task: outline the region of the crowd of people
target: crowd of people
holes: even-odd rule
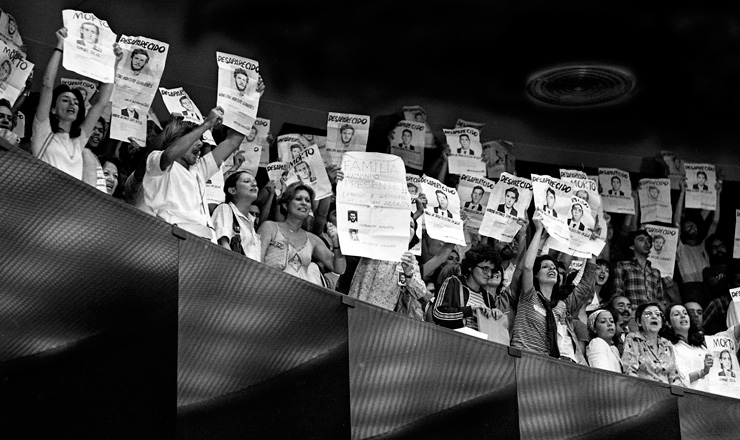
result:
[[[109,122],[101,117],[112,93],[113,84],[103,84],[87,110],[80,92],[63,85],[55,86],[67,31],[63,28],[56,33],[57,42],[42,77],[30,138],[21,139],[18,145],[41,160],[92,186],[101,186],[99,175],[105,176],[103,190],[112,197],[260,263],[324,287],[428,323],[454,329],[496,332],[496,341],[570,362],[667,383],[708,390],[702,385],[713,366],[721,365],[720,377],[731,394],[739,398],[737,353],[726,350],[715,356],[706,336],[725,336],[738,348],[740,329],[731,306],[730,289],[740,287],[740,262],[727,253],[733,238],[717,234],[720,212],[721,181],[717,183],[717,207],[715,211],[685,210],[686,180],[681,181],[672,223],[680,230],[675,279],[663,275],[647,260],[655,241],[639,222],[639,215],[605,215],[601,227],[608,228],[607,241],[601,254],[583,260],[547,248],[548,233],[541,218],[551,207],[530,205],[527,218],[511,243],[471,233],[467,247],[433,240],[424,230],[420,241],[417,233],[428,195],[419,194],[409,217],[408,251],[400,255],[400,262],[344,255],[337,230],[337,209],[335,196],[316,201],[312,186],[298,182],[278,188],[262,168],[255,174],[222,165],[237,151],[245,136],[221,123],[225,112],[220,107],[212,108],[202,124],[188,122],[174,112],[161,128],[149,120],[146,145],[109,139]],[[454,187],[457,177],[447,172],[446,160],[451,148],[437,135],[427,138],[425,172]],[[24,92],[16,104],[0,99],[0,128],[11,130],[21,103],[29,94]],[[217,172],[224,174],[224,203],[209,203],[205,196],[206,184]],[[333,187],[344,175],[339,166],[326,166]],[[218,143],[214,146],[203,141],[209,129]],[[520,194],[510,190],[505,197],[516,201]],[[391,153],[390,136],[386,145],[377,151]],[[271,153],[276,151],[275,137],[269,136]],[[420,257],[409,250],[421,245]],[[116,45],[113,53],[120,59],[122,50]],[[635,206],[639,206],[639,193],[634,190]],[[265,93],[265,85],[260,80],[259,93]]]

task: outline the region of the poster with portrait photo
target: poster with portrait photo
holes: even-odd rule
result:
[[[599,193],[597,179],[588,176],[581,172],[578,172],[577,176],[585,176],[583,177],[562,177],[564,175],[563,171],[566,171],[565,175],[577,175],[569,170],[561,170],[561,178],[564,181],[570,184],[572,188],[572,195],[582,198],[588,203],[591,209],[591,214],[596,224],[600,225],[600,234],[598,238],[602,240],[606,240],[608,229],[604,219],[604,215],[601,197]]]
[[[705,343],[708,351],[713,357],[713,365],[703,380],[706,382],[706,386],[703,390],[713,393],[736,398],[740,398],[740,367],[737,356],[738,342],[734,336],[734,327],[727,330],[723,331],[712,336],[705,336]]]
[[[568,241],[563,241],[555,237],[552,241],[548,240],[549,247],[554,250],[569,254],[575,257],[584,258],[589,258],[593,255],[598,255],[605,244],[604,240],[594,237],[595,221],[589,204],[583,199],[574,195],[570,195],[570,207],[566,221],[569,231],[569,237]]]
[[[670,192],[670,179],[640,179],[638,186],[639,201],[640,207],[640,223],[659,222],[671,224],[672,222],[673,210],[671,205]]]
[[[0,11],[0,39],[8,45],[12,49],[18,51],[25,59],[25,48],[19,31],[17,22],[13,16],[5,11]]]
[[[288,183],[298,180],[310,187],[314,190],[315,200],[320,200],[324,198],[329,197],[333,194],[332,190],[332,186],[322,159],[316,146],[309,146],[308,148],[302,149],[296,158],[288,162],[288,168],[289,172],[288,179]]]
[[[482,221],[491,196],[496,183],[483,177],[461,174],[457,189],[461,205],[461,209],[468,217],[464,227],[477,234]]]
[[[425,124],[407,121],[399,121],[394,130],[390,132],[390,136],[391,154],[401,157],[407,167],[419,170],[423,170],[424,158],[424,142]]]
[[[409,121],[425,124],[427,123],[427,115],[425,110],[421,106],[416,105],[412,106],[404,106],[403,108],[404,120]]]
[[[716,190],[715,186],[716,180],[715,166],[710,164],[689,163],[684,164],[688,188],[686,189],[685,202],[685,207],[699,209],[712,210],[716,210]]]
[[[342,154],[348,152],[365,152],[369,133],[370,121],[370,116],[329,112],[327,123],[326,156],[325,161],[327,165],[341,165]]]
[[[305,145],[302,141],[303,139],[301,135],[292,133],[293,134],[284,134],[277,137],[277,145],[278,157],[280,161],[289,162],[300,157],[300,152],[310,145]]]
[[[422,176],[422,193],[426,196],[427,204],[424,210],[424,221],[427,233],[432,238],[443,242],[457,244],[461,246],[467,246],[463,228],[463,223],[460,217],[460,202],[457,191],[428,176]]]
[[[146,118],[159,86],[166,62],[169,47],[167,43],[140,36],[130,36],[122,35],[118,42],[124,54],[116,71],[115,88],[111,97],[112,107],[111,132],[111,139],[126,141],[131,137],[143,146],[146,141]]]
[[[198,124],[202,124],[204,121],[202,114],[196,105],[182,87],[171,89],[167,89],[160,87],[159,90],[166,108],[172,114],[183,117],[183,120]],[[203,141],[211,145],[216,146],[211,130],[207,130],[203,135]]]
[[[668,277],[672,278],[676,260],[676,253],[678,242],[678,228],[647,224],[644,228],[652,238],[652,246],[648,258],[653,268],[660,270],[662,278]],[[667,185],[670,186],[670,181]]]
[[[571,193],[572,187],[568,184],[560,179],[545,175],[531,174],[532,189],[535,207],[543,212],[543,217],[542,221],[545,228],[551,236],[565,243],[570,242],[570,233],[567,221],[570,217],[571,207]]]
[[[446,141],[450,149],[450,153],[448,156],[448,170],[450,174],[466,174],[486,177],[486,164],[482,159],[482,147],[478,130],[474,128],[458,128],[456,129],[445,129],[443,130],[446,137]]]
[[[15,103],[18,98],[25,88],[27,79],[32,75],[34,64],[24,58],[22,53],[10,47],[4,42],[0,40],[0,97],[8,100],[11,104]]]
[[[261,145],[253,141],[248,141],[246,136],[237,150],[224,161],[224,165],[227,167],[226,175],[242,171],[245,171],[255,177],[259,167],[262,149]]]
[[[319,152],[321,156],[324,160],[325,165],[328,165],[326,158],[327,157],[326,150],[326,136],[321,135],[309,134],[298,134],[297,137],[301,145],[305,148],[311,146],[318,147]]]
[[[269,180],[274,183],[275,191],[275,195],[279,196],[287,185],[288,173],[289,175],[288,167],[288,163],[284,162],[274,162],[267,164],[266,169]]]
[[[90,100],[96,93],[98,88],[97,83],[84,79],[61,78],[61,83],[70,87],[71,89],[79,91],[82,95],[85,101],[85,109],[88,110],[91,106]]]
[[[599,186],[603,210],[607,212],[625,214],[635,214],[634,201],[632,195],[632,187],[629,173],[615,168],[599,168]]]
[[[507,243],[511,242],[522,226],[524,220],[527,216],[527,211],[532,199],[532,184],[530,180],[507,173],[502,173],[492,192],[479,229],[480,234]]]
[[[216,173],[207,180],[205,186],[205,199],[209,205],[217,205],[225,202],[225,194],[223,189],[225,184],[224,174],[228,169],[222,164],[219,172]]]
[[[101,20],[91,13],[87,13],[68,9],[63,11],[63,22],[69,33],[64,41],[64,49],[62,63],[64,68],[89,78],[106,83],[114,83],[114,65],[116,61],[116,57],[113,51],[113,45],[116,41],[116,36],[105,20]]]
[[[261,95],[257,90],[259,79],[259,63],[251,59],[217,51],[216,55],[218,70],[217,106],[221,106],[224,111],[223,124],[246,136],[251,129],[256,119]]]
[[[482,143],[483,155],[486,165],[486,174],[489,179],[497,179],[505,172],[511,174],[515,174],[515,166],[514,143],[503,140],[496,140]]]
[[[406,183],[406,171],[402,160],[398,157],[388,154],[378,153],[351,152],[344,154],[341,167],[345,177],[337,183],[337,228],[343,254],[375,259],[400,262],[402,254],[407,251],[410,238],[409,196]]]

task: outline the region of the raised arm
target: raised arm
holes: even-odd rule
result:
[[[715,184],[716,194],[716,206],[713,217],[712,222],[709,227],[707,234],[707,237],[715,233],[720,220],[720,196],[722,189],[722,181],[718,179]]]
[[[321,239],[309,232],[309,237],[313,244],[313,256],[320,260],[326,268],[333,272],[342,275],[346,269],[346,259],[342,254],[340,244],[338,239],[336,227],[331,223],[327,223],[327,232],[333,244],[333,250],[329,250]]]
[[[204,133],[215,126],[223,117],[223,110],[219,107],[212,109],[205,121],[190,132],[179,138],[166,148],[161,156],[160,163],[160,169],[164,171],[178,159],[188,152],[195,142],[199,140]],[[223,159],[217,162],[218,167],[223,161]]]
[[[527,292],[534,288],[533,279],[533,273],[534,263],[536,259],[544,227],[541,220],[542,218],[542,212],[537,208],[532,219],[535,229],[532,239],[527,249],[522,265],[522,276],[521,280],[522,286],[522,291]]]
[[[92,105],[87,114],[84,121],[81,126],[82,131],[87,134],[91,133],[95,125],[110,101],[115,85],[114,83],[103,83],[100,88],[100,92],[97,100],[94,105]],[[114,78],[115,78],[119,63],[123,56],[123,52],[118,43],[114,43],[114,52],[116,59],[114,66]]]
[[[686,192],[687,184],[686,178],[684,176],[679,183],[680,189],[680,194],[678,200],[674,209],[673,220],[674,226],[678,227],[678,239],[680,239],[681,231],[681,226],[680,228],[682,218]]]
[[[36,111],[35,118],[37,121],[44,122],[48,121],[52,103],[53,90],[59,66],[62,56],[64,44],[64,40],[67,36],[67,29],[64,27],[56,31],[57,42],[48,63],[42,79],[42,83],[39,101]],[[38,155],[39,151],[33,151],[34,155]]]

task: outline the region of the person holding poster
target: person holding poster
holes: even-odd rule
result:
[[[303,230],[302,226],[313,205],[314,199],[314,192],[311,187],[299,182],[295,182],[288,186],[278,199],[278,204],[281,213],[286,217],[283,222],[265,221],[258,230],[262,245],[261,261],[271,267],[321,286],[325,283],[317,265],[311,263],[314,258],[320,261],[327,270],[341,275],[345,272],[346,264],[345,258],[341,251],[337,230],[331,222],[326,224],[327,232],[332,242],[333,250],[329,250],[324,242],[317,236],[310,232]]]
[[[488,205],[479,228],[480,234],[507,243],[511,242],[526,220],[526,212],[532,198],[532,183],[526,179],[506,173],[502,173],[490,196]],[[554,191],[552,201],[554,205]]]
[[[688,282],[703,281],[702,271],[709,266],[709,258],[705,246],[705,237],[713,235],[716,231],[720,220],[720,196],[722,189],[722,181],[715,182],[716,196],[716,205],[711,222],[704,237],[699,236],[699,224],[707,218],[710,211],[703,210],[700,216],[684,216],[684,204],[688,186],[686,179],[682,179],[681,190],[674,213],[673,219],[678,225],[680,221],[679,236],[676,258],[679,272],[684,283]]]
[[[659,334],[673,343],[678,370],[682,377],[683,382],[693,389],[701,389],[700,382],[709,372],[714,363],[712,355],[707,351],[704,336],[699,329],[693,324],[685,307],[680,304],[672,304],[666,310],[666,324],[661,330]]]
[[[31,148],[33,155],[74,177],[94,186],[97,182],[97,170],[99,163],[94,154],[84,147],[93,129],[109,100],[114,86],[112,82],[103,84],[100,90],[100,97],[86,114],[83,97],[77,92],[64,85],[53,88],[67,35],[66,27],[56,31],[57,44],[53,51],[42,80],[42,87],[34,121]],[[122,56],[122,52],[118,44],[114,44],[114,52],[119,60]],[[112,69],[116,70],[116,62]]]
[[[419,264],[410,251],[406,251],[401,255],[400,262],[374,259],[366,257],[361,258],[355,271],[348,296],[376,305],[385,309],[400,312],[408,309],[408,315],[423,321],[422,306],[418,301],[426,295],[426,285],[422,279]],[[417,224],[412,214],[409,218],[409,237],[408,250],[412,249],[419,241],[416,232]],[[403,304],[404,300],[406,305],[405,310]],[[349,211],[350,215],[355,211]]]
[[[715,166],[711,164],[685,163],[686,177],[689,182],[689,186],[686,192],[686,207],[691,208],[711,210],[716,210],[715,199],[715,182],[717,182]]]
[[[212,224],[206,196],[206,182],[219,172],[222,162],[238,148],[244,136],[232,130],[228,131],[224,140],[208,153],[201,157],[202,139],[205,132],[213,128],[221,119],[223,112],[218,107],[211,110],[204,123],[197,126],[181,119],[174,119],[169,122],[161,135],[163,149],[151,152],[147,158],[143,186],[145,200],[156,216],[189,232],[217,244],[217,238]]]

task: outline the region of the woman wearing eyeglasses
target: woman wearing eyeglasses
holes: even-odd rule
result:
[[[500,257],[494,249],[485,245],[479,245],[466,252],[461,264],[461,276],[451,276],[444,281],[437,295],[432,315],[435,323],[442,326],[453,329],[467,327],[478,331],[477,316],[475,312],[479,310],[485,317],[493,317],[494,300],[484,287],[488,282],[496,266],[500,266]]]
[[[656,303],[644,303],[637,307],[635,314],[635,318],[638,325],[638,331],[629,333],[626,338],[622,358],[622,362],[625,373],[632,376],[658,381],[669,384],[684,385],[681,376],[678,372],[673,344],[658,334],[663,326],[663,315]]]

